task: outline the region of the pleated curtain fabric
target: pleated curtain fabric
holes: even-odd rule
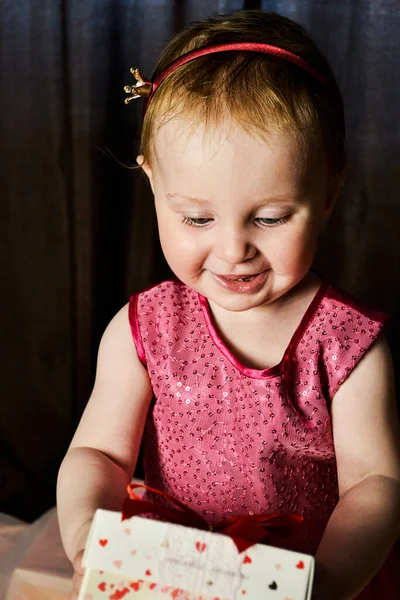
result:
[[[131,82],[129,66],[137,66],[150,77],[160,51],[170,36],[192,21],[245,8],[260,8],[279,12],[302,23],[329,58],[344,94],[351,168],[345,189],[320,245],[317,267],[334,281],[393,316],[390,339],[398,372],[400,368],[400,324],[398,314],[400,291],[400,137],[398,113],[400,90],[400,8],[397,0],[242,1],[90,0],[0,0],[0,190],[1,290],[0,299],[1,363],[0,462],[0,510],[31,520],[55,502],[55,480],[58,467],[89,396],[94,379],[97,344],[108,321],[128,299],[129,293],[144,288],[169,274],[159,248],[151,192],[142,174],[133,167],[139,146],[141,107],[137,104],[124,105],[123,86]]]

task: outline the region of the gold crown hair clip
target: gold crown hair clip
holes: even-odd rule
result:
[[[144,80],[137,68],[131,68],[130,70],[131,74],[135,77],[137,83],[133,85],[124,87],[124,91],[128,94],[132,95],[124,99],[125,104],[127,104],[131,101],[138,98],[143,97],[148,97],[151,93],[152,87],[152,83]]]

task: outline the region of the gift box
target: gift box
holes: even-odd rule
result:
[[[78,600],[238,600],[310,600],[314,568],[314,557],[262,544],[253,544],[240,552],[234,540],[229,535],[135,516],[122,520],[121,513],[97,510],[88,539],[83,560],[85,574]]]

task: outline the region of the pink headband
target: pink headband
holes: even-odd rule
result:
[[[138,69],[132,68],[129,71],[135,76],[137,83],[131,86],[125,86],[124,91],[131,95],[124,100],[126,104],[132,100],[141,97],[147,97],[146,102],[144,106],[143,117],[148,105],[158,87],[166,77],[178,67],[201,56],[227,51],[249,51],[262,53],[279,57],[298,66],[307,72],[321,83],[325,87],[329,89],[329,86],[325,79],[308,63],[300,57],[291,52],[269,44],[259,43],[244,42],[242,43],[218,44],[198,49],[187,53],[181,56],[168,65],[153,81],[147,81],[142,78]]]

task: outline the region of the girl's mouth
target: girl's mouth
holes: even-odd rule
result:
[[[246,275],[240,276],[235,276],[231,275],[227,276],[228,275],[218,275],[230,281],[250,281],[254,279],[259,274],[254,274],[256,275],[252,275],[244,276]]]
[[[264,283],[267,277],[268,271],[266,270],[260,273],[249,275],[244,274],[238,275],[221,275],[210,272],[217,283],[225,289],[233,292],[242,293],[252,293],[258,290]]]

